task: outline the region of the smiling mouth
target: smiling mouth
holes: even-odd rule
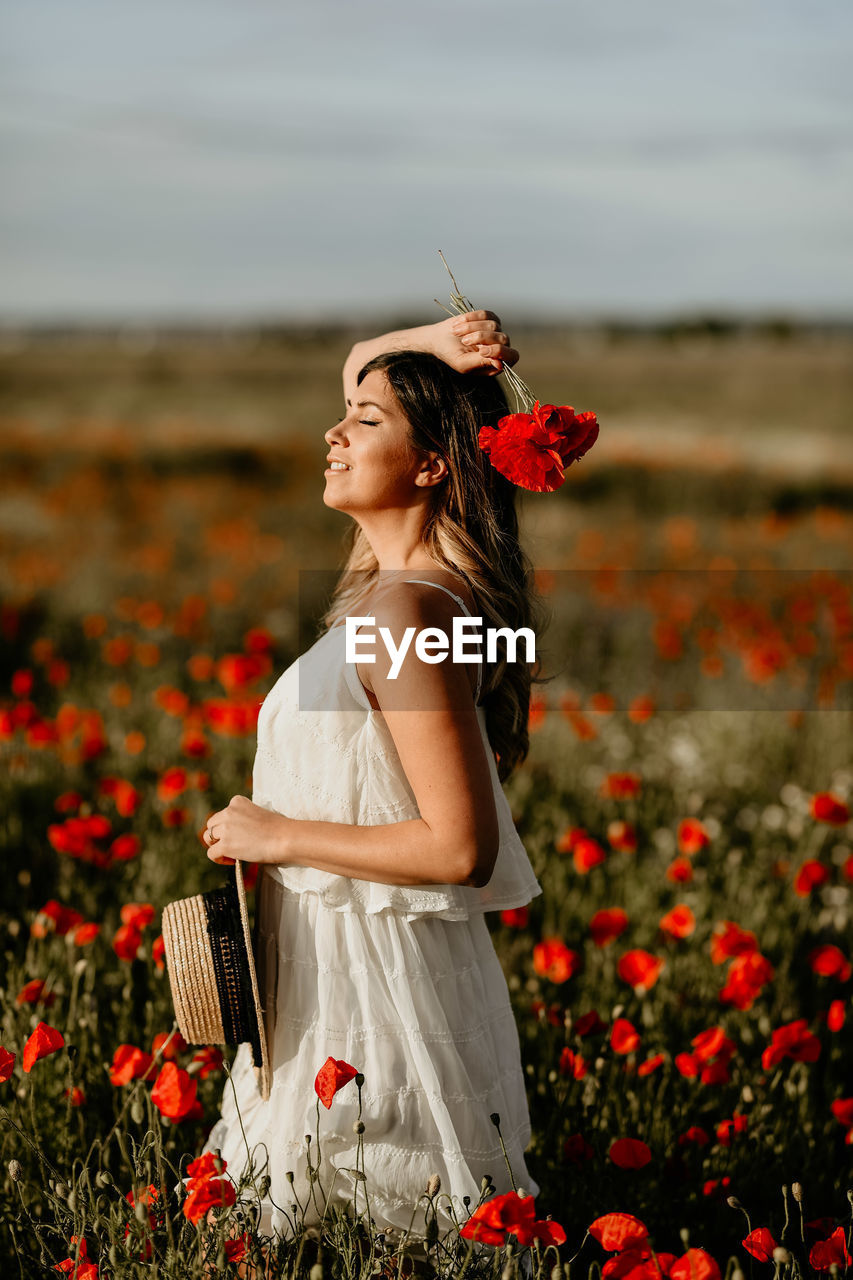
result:
[[[333,463],[328,465],[325,472],[330,473],[346,472],[352,469],[351,467],[345,464],[337,463]]]

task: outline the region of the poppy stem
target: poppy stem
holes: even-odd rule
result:
[[[509,1175],[512,1188],[518,1195],[518,1189],[515,1180],[502,1135],[500,1127],[500,1117],[498,1113],[494,1113],[489,1117],[497,1131],[500,1144]]]

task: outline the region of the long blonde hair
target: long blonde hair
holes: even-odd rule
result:
[[[423,546],[437,564],[464,578],[473,594],[476,615],[483,616],[485,627],[531,627],[538,643],[546,621],[545,605],[535,588],[533,566],[520,544],[516,504],[518,488],[495,470],[478,444],[479,427],[494,424],[510,410],[495,377],[457,373],[433,354],[403,350],[374,357],[358,374],[359,384],[369,371],[383,371],[410,424],[410,444],[415,450],[438,452],[445,460],[450,476],[434,489],[435,498],[423,530]],[[486,726],[501,781],[505,781],[530,751],[528,725],[531,683],[544,683],[539,656],[531,668],[525,661],[508,662],[499,649],[497,662],[484,664],[481,701],[486,711]],[[379,577],[378,560],[360,526],[354,520],[344,538],[345,567],[322,621],[327,628],[356,611]]]

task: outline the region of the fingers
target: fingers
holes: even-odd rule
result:
[[[480,344],[477,348],[477,354],[484,358],[489,358],[496,359],[507,365],[511,366],[518,362],[520,352],[508,345],[500,345],[496,343],[494,344]]]
[[[224,855],[215,853],[213,850],[208,850],[208,859],[218,865],[227,866],[233,866],[235,862],[235,859]]]
[[[486,343],[508,346],[510,341],[508,336],[496,328],[482,327],[476,327],[460,336],[460,342],[467,347]]]
[[[500,318],[494,313],[487,310],[474,310],[460,315],[455,319],[453,327],[459,324],[465,324],[469,322],[474,322],[491,321],[500,327]]]

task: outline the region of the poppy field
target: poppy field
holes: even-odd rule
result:
[[[315,637],[305,604],[333,580],[346,520],[322,505],[323,432],[334,418],[345,337],[308,336],[232,346],[8,344],[0,356],[0,646],[2,1022],[0,1026],[0,1250],[4,1275],[102,1277],[238,1275],[360,1278],[417,1274],[702,1280],[843,1275],[853,1255],[852,685],[853,472],[840,427],[852,399],[849,341],[752,336],[571,345],[574,387],[553,397],[599,413],[601,440],[556,494],[523,501],[524,538],[553,620],[530,710],[530,755],[505,788],[543,893],[524,908],[487,917],[517,1015],[533,1128],[527,1160],[541,1192],[483,1193],[452,1233],[431,1231],[428,1258],[409,1262],[367,1214],[369,1179],[349,1212],[285,1241],[266,1241],[252,1223],[252,1184],[200,1150],[217,1113],[233,1049],[184,1044],[174,1024],[159,921],[166,903],[222,883],[198,836],[209,814],[250,789],[257,709],[278,675]],[[798,468],[795,424],[754,411],[783,395],[792,415],[810,406],[833,464]],[[317,1062],[317,1143],[339,1090],[362,1090],[359,1062]],[[664,375],[659,432],[644,431],[646,354]],[[560,370],[544,363],[524,375],[547,395]],[[432,1180],[423,1203],[438,1206],[443,1190]],[[734,456],[748,419],[751,445]]]

